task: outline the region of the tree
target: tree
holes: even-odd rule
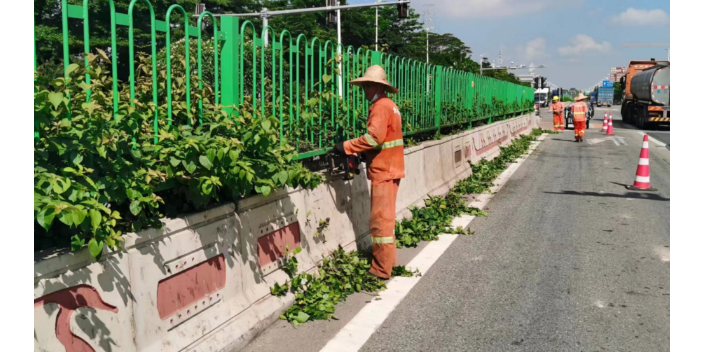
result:
[[[621,83],[620,82],[616,82],[615,84],[614,82],[614,103],[621,102],[623,99],[623,94],[624,94]]]

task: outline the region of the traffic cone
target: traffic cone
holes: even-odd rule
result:
[[[609,118],[607,133],[607,135],[614,135],[613,132],[613,122],[612,118]]]
[[[647,133],[644,137],[635,179],[634,184],[630,186],[625,187],[630,190],[651,191],[658,191],[650,186],[649,169],[649,154],[648,137]]]
[[[605,112],[604,119],[603,127],[602,128],[602,132],[607,132],[608,128],[608,121],[609,119],[608,114],[609,113]]]

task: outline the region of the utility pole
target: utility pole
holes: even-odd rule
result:
[[[424,6],[425,8],[423,16],[424,28],[426,31],[426,64],[429,65],[429,33],[433,28],[433,22],[432,24],[433,19],[432,10],[433,4],[425,4]],[[427,92],[430,92],[430,82],[431,74],[428,74],[426,79],[427,83]]]
[[[263,28],[266,28],[268,25],[268,18],[267,13],[268,9],[266,7],[262,9],[262,14],[261,16],[263,24]],[[268,41],[269,35],[268,31],[264,33],[263,42],[264,48],[268,47]]]
[[[422,6],[426,7],[425,8],[423,15],[424,28],[426,32],[426,63],[429,64],[429,32],[434,29],[433,22],[433,15],[432,10],[433,4],[426,4]]]
[[[669,63],[670,59],[670,49],[669,51],[670,44],[668,43],[644,43],[642,44],[622,44],[623,47],[653,47],[657,46],[666,47],[665,49],[667,53],[667,60]]]
[[[341,46],[342,41],[341,32],[341,10],[347,9],[362,8],[396,5],[401,5],[399,12],[407,13],[407,7],[411,0],[399,0],[395,3],[387,2],[380,2],[368,4],[340,5],[340,0],[335,0],[335,6],[331,5],[332,1],[328,2],[328,6],[324,7],[307,8],[286,10],[270,11],[264,7],[263,12],[257,13],[221,14],[214,14],[213,17],[258,17],[262,18],[264,26],[268,25],[268,17],[283,15],[290,15],[315,12],[320,12],[325,11],[329,13],[336,11],[337,36],[338,42],[337,50],[338,66],[338,87],[339,95],[342,96],[342,70],[341,59],[342,55]],[[263,39],[263,44],[266,48],[268,44],[268,37],[266,34]],[[194,17],[198,17],[198,11],[197,13]]]
[[[378,7],[374,10],[376,10],[375,21],[375,51],[378,51]]]
[[[339,7],[336,13],[337,25],[337,41],[338,43],[337,48],[338,70],[338,92],[340,97],[344,96],[343,95],[342,78],[342,54],[341,49],[342,45],[341,28],[341,13]],[[338,8],[340,5],[340,1],[338,0],[337,4]],[[378,12],[378,7],[377,10]]]

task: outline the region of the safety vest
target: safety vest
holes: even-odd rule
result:
[[[572,112],[574,121],[579,122],[586,121],[587,116],[586,115],[588,110],[588,106],[583,102],[578,102],[572,105]]]
[[[563,103],[561,102],[556,102],[551,105],[551,110],[552,110],[554,115],[560,115],[563,113],[564,107]]]
[[[404,153],[401,116],[399,109],[393,101],[384,94],[372,103],[369,109],[367,128],[368,132],[361,137],[349,140],[344,143],[344,149],[347,154],[364,153],[367,161],[367,179],[372,180],[384,181],[394,179],[400,179],[405,177],[404,164]]]

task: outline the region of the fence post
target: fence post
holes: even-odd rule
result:
[[[435,102],[435,127],[440,129],[442,110],[443,83],[443,66],[435,66],[435,71],[433,79]]]
[[[240,99],[239,61],[240,57],[239,53],[240,47],[239,18],[233,17],[225,16],[221,18],[221,31],[224,41],[221,53],[221,101],[223,106],[230,106],[239,107]],[[228,113],[232,112],[233,108],[227,108]]]

